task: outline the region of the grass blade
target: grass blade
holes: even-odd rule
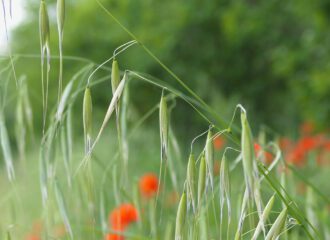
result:
[[[12,153],[9,140],[7,129],[5,125],[3,113],[0,109],[0,141],[3,155],[7,172],[7,174],[9,181],[13,181],[15,178],[15,173],[14,169]]]
[[[70,239],[73,239],[73,234],[69,220],[67,212],[66,204],[65,203],[62,192],[56,180],[54,184],[55,188],[55,194],[57,202],[61,216],[63,219],[64,224],[68,233],[69,233],[70,237]]]

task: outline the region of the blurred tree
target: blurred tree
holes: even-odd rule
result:
[[[330,82],[329,78],[330,68],[330,34],[328,30],[330,19],[330,3],[326,0],[294,0],[290,1],[278,0],[215,0],[203,1],[199,0],[179,1],[124,0],[118,1],[108,0],[103,2],[114,15],[172,69],[204,98],[211,102],[218,112],[228,118],[232,113],[234,104],[241,103],[247,107],[254,123],[265,123],[282,132],[290,131],[294,125],[306,118],[317,123],[320,128],[328,127],[330,120]],[[64,33],[64,54],[87,58],[99,63],[110,57],[115,48],[131,39],[93,0],[67,1],[67,15]],[[38,20],[38,0],[27,0],[28,19],[15,30],[13,39],[16,53],[39,53]],[[172,81],[169,75],[163,70],[136,45],[119,57],[119,63],[122,69],[130,69],[149,73],[166,81]],[[159,91],[154,91],[137,82],[133,82],[132,100],[136,108],[144,112],[159,99]],[[18,72],[29,76],[29,84],[37,94],[40,90],[40,71],[38,67],[39,60],[23,59],[18,62]],[[47,1],[50,12],[52,27],[51,46],[53,54],[58,54],[55,12],[55,0]],[[110,89],[97,87],[98,93],[94,102],[101,106],[108,103]],[[82,67],[82,62],[65,61],[64,77],[67,81],[74,71]],[[186,106],[179,104],[175,118],[196,121],[192,112],[188,112]],[[57,81],[57,61],[53,60],[52,71],[51,95],[56,101]],[[188,128],[187,123],[180,121]]]

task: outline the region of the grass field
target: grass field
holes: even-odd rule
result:
[[[79,239],[83,240],[102,239],[112,240],[125,239],[267,239],[330,239],[329,198],[330,190],[328,186],[330,155],[330,140],[327,133],[318,133],[311,122],[300,126],[300,134],[295,140],[280,135],[266,127],[249,124],[255,120],[240,103],[232,111],[232,119],[227,119],[197,95],[196,90],[192,89],[164,63],[110,12],[97,0],[99,7],[127,33],[127,42],[115,49],[113,55],[106,55],[103,64],[84,59],[85,65],[68,81],[62,66],[71,62],[62,49],[62,41],[65,37],[65,12],[65,0],[57,0],[57,13],[59,56],[50,55],[49,41],[57,36],[50,36],[47,3],[41,0],[39,14],[40,56],[21,56],[11,53],[1,58],[0,83],[0,133],[1,153],[0,190],[0,229],[1,239],[22,239],[29,240],[52,239]],[[131,70],[121,69],[119,55],[133,46],[140,48],[163,69],[176,84],[175,86],[155,76]],[[39,110],[30,104],[31,91],[28,80],[15,68],[17,61],[26,61],[30,58],[41,60],[41,66],[40,93],[34,96],[43,107]],[[178,123],[172,120],[178,112],[176,108],[178,103],[190,106],[190,110],[204,122],[204,129],[197,128],[186,134],[178,129]],[[130,96],[140,96],[132,86],[133,82],[159,92],[159,101],[147,103],[153,107],[139,115],[132,106]],[[103,88],[109,93],[105,108],[96,105],[93,100]],[[56,81],[58,96],[49,95],[49,81]],[[56,71],[58,79],[49,79],[49,71]],[[52,69],[54,61],[59,69]]]

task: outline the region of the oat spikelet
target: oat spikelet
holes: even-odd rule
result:
[[[169,131],[168,109],[166,100],[164,96],[164,94],[163,92],[161,98],[160,102],[159,111],[160,130],[161,150],[161,158],[162,162],[167,159],[168,147],[168,129]]]
[[[65,0],[57,0],[57,24],[58,28],[59,44],[60,65],[59,68],[59,86],[58,95],[58,99],[59,101],[62,93],[63,69],[63,34],[65,18]]]
[[[205,194],[206,178],[207,171],[206,166],[206,162],[205,157],[203,154],[200,161],[199,170],[198,187],[198,208],[200,209],[203,198],[204,192]]]
[[[188,202],[191,203],[194,213],[196,209],[196,178],[195,174],[196,170],[195,163],[195,159],[193,154],[190,154],[188,162],[187,171],[187,194]]]
[[[90,155],[92,151],[98,142],[109,120],[117,105],[119,100],[120,100],[125,84],[127,80],[127,76],[126,73],[125,73],[121,81],[112,98],[110,103],[103,121],[99,131],[94,141],[92,146],[88,152],[87,154]],[[81,165],[77,168],[79,169]]]
[[[247,120],[246,112],[242,110],[241,115],[241,121],[242,129],[241,138],[242,156],[242,160],[244,172],[245,180],[250,197],[251,196],[252,196],[254,189],[254,178],[253,174],[254,170],[254,164],[255,156],[254,154],[253,139],[251,130]]]
[[[41,70],[42,88],[43,110],[43,135],[45,130],[46,124],[47,107],[48,99],[48,84],[49,80],[50,62],[50,39],[49,20],[47,8],[46,4],[44,0],[40,0],[39,19],[39,33],[40,37],[41,59]],[[44,66],[45,54],[47,55],[47,59],[46,80],[46,84],[45,86],[44,79]]]
[[[227,161],[228,161],[224,153],[222,160],[221,159],[220,172],[220,224],[222,223],[223,217],[223,213],[224,203],[226,202],[228,218],[228,220],[227,218],[228,224],[230,224],[231,218],[231,206],[230,191],[230,187],[229,172],[228,165]]]
[[[214,158],[214,151],[213,144],[212,133],[211,128],[208,132],[205,148],[205,154],[206,164],[208,175],[208,179],[210,183],[212,191],[213,191],[214,182],[213,178],[214,178],[213,174]]]
[[[274,240],[278,238],[280,234],[283,230],[285,226],[286,219],[288,211],[287,208],[284,208],[277,218],[273,224],[271,228],[266,236],[265,240]]]
[[[91,92],[89,87],[88,86],[85,90],[83,102],[83,125],[84,129],[85,147],[85,153],[87,153],[90,151],[92,140],[92,101]]]
[[[259,222],[252,238],[252,240],[257,240],[258,237],[262,229],[262,227],[267,220],[274,204],[275,198],[274,194],[270,199],[265,207],[263,212],[262,214],[262,218]]]
[[[180,200],[177,212],[176,220],[175,235],[175,240],[183,240],[184,227],[186,216],[187,204],[187,200],[186,195],[187,194],[183,193]]]
[[[247,115],[245,109],[240,105],[237,106],[241,108],[241,125],[242,129],[241,138],[241,145],[242,159],[245,181],[248,192],[249,197],[248,202],[250,203],[251,198],[255,202],[259,218],[259,220],[262,220],[262,211],[263,213],[262,207],[263,205],[260,192],[260,181],[258,176],[258,172],[254,147],[253,137],[251,129],[247,119]],[[262,224],[262,228],[264,231],[264,227]],[[249,203],[249,207],[251,206]]]

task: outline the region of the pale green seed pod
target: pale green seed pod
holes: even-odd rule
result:
[[[263,212],[262,207],[263,206],[260,191],[260,183],[258,178],[258,174],[256,162],[256,158],[254,149],[254,145],[252,132],[250,126],[248,122],[246,112],[242,107],[241,116],[241,124],[242,128],[241,139],[241,147],[243,168],[246,186],[248,191],[249,199],[254,199],[257,209],[258,214],[260,219],[262,218],[261,213]],[[264,228],[263,224],[261,228]]]
[[[169,129],[168,110],[167,103],[165,98],[162,93],[160,102],[159,111],[160,130],[161,150],[161,157],[162,161],[167,159],[168,147],[168,133]]]
[[[122,93],[126,82],[127,82],[127,76],[125,73],[124,75],[118,86],[118,87],[113,95],[105,116],[100,129],[94,141],[92,148],[93,149],[98,142],[108,122],[118,103],[121,98]]]
[[[61,97],[62,91],[63,71],[63,42],[63,34],[65,18],[65,0],[57,0],[57,22],[59,41],[59,53],[60,57],[59,70],[59,82],[58,101]]]
[[[266,237],[265,240],[270,240],[277,239],[277,238],[283,230],[283,229],[285,225],[287,214],[288,211],[287,208],[284,208],[277,218],[273,224]]]
[[[222,223],[223,211],[224,204],[226,201],[228,217],[228,221],[232,220],[231,219],[231,209],[230,190],[230,186],[229,171],[227,161],[225,154],[224,153],[222,160],[221,159],[220,172],[220,213],[221,211],[220,218]]]
[[[205,149],[205,155],[206,163],[208,174],[208,178],[210,182],[212,190],[213,190],[213,181],[214,183],[213,177],[214,159],[214,151],[213,144],[212,133],[211,128],[208,132]]]
[[[255,156],[254,152],[253,139],[252,133],[249,125],[245,111],[241,111],[241,118],[242,132],[241,137],[242,157],[243,167],[245,178],[246,183],[249,193],[250,196],[252,196],[254,187],[254,162]]]
[[[113,95],[116,90],[120,82],[120,73],[118,63],[116,60],[113,60],[112,64],[111,81],[112,91]]]
[[[195,163],[195,159],[193,154],[190,154],[188,162],[187,171],[187,187],[188,201],[191,202],[192,205],[194,210],[195,210],[196,204],[196,178],[195,174],[196,170]]]
[[[200,208],[203,196],[205,191],[206,181],[206,173],[207,175],[206,162],[204,154],[201,158],[200,163],[199,170],[198,187],[198,204],[199,208]]]
[[[181,240],[185,239],[183,237],[185,220],[186,216],[187,202],[186,194],[184,193],[183,193],[180,200],[177,212],[176,220],[175,235],[175,240]]]
[[[256,240],[258,237],[262,229],[263,224],[264,225],[268,218],[274,204],[275,198],[274,194],[270,199],[266,205],[262,214],[262,217],[259,222],[252,238],[252,240]]]
[[[70,99],[70,96],[73,85],[73,81],[70,81],[65,88],[63,94],[60,99],[57,110],[56,115],[56,120],[60,122],[62,119],[64,111],[68,104],[68,100]]]
[[[88,153],[89,148],[90,148],[92,132],[92,101],[91,92],[89,87],[88,86],[85,90],[83,102],[83,122],[85,141],[85,149]]]
[[[41,0],[40,4],[39,15],[39,30],[40,36],[41,46],[44,47],[49,44],[50,36],[49,24],[49,20],[47,8],[46,4],[44,0]]]
[[[59,31],[60,35],[62,35],[64,27],[65,17],[65,0],[57,0],[57,17],[58,33]]]

